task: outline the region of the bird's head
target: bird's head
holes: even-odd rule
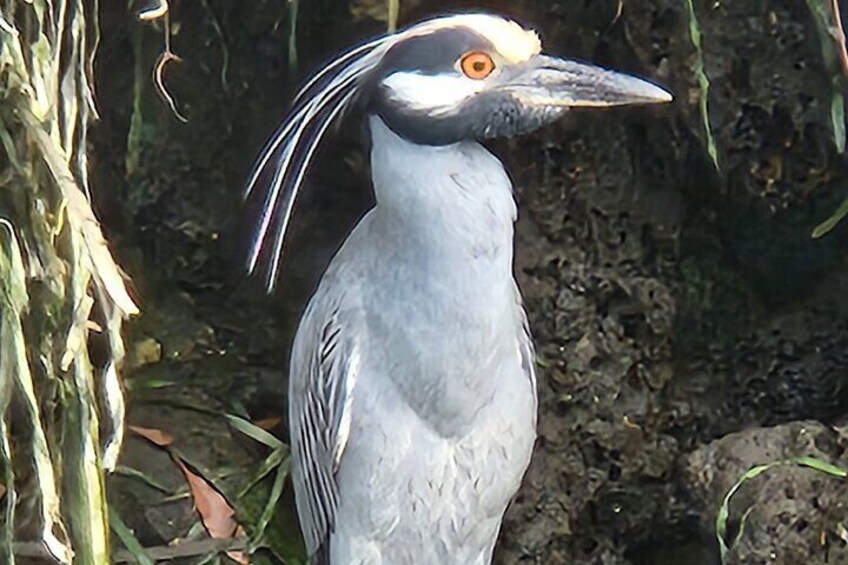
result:
[[[555,120],[571,107],[597,107],[666,102],[672,100],[669,92],[642,79],[590,65],[543,54],[540,39],[536,33],[497,16],[474,14],[449,17],[422,24],[418,34],[411,28],[409,36],[393,44],[381,59],[366,83],[363,94],[368,97],[368,109],[382,118],[393,131],[415,142],[433,145],[451,144],[462,140],[513,136],[534,130]]]
[[[397,33],[373,39],[332,59],[307,81],[296,98],[293,109],[266,146],[247,185],[249,194],[266,171],[272,175],[261,218],[247,266],[252,273],[265,249],[270,257],[269,291],[276,280],[286,230],[296,196],[314,153],[333,122],[358,102],[363,102],[368,113],[378,115],[396,133],[419,144],[438,145],[522,134],[548,124],[573,107],[601,107],[669,102],[672,94],[648,81],[590,65],[543,54],[538,36],[514,22],[490,14],[461,14],[424,21]]]

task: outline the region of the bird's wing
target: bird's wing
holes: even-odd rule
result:
[[[532,389],[536,398],[537,382],[535,368],[535,348],[533,342],[528,320],[526,313],[521,303],[521,295],[516,285],[515,292],[521,326],[521,330],[519,334],[518,345],[522,369],[531,383]],[[535,405],[533,411],[534,417],[537,412],[537,408]]]
[[[294,342],[289,387],[289,413],[293,461],[292,473],[300,522],[309,556],[315,555],[324,544],[333,530],[338,498],[336,474],[350,431],[350,415],[353,390],[359,369],[359,351],[349,323],[337,304],[327,300],[313,299],[303,318]]]

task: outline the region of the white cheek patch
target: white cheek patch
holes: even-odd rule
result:
[[[428,75],[410,71],[394,73],[383,80],[382,84],[390,90],[389,96],[391,100],[414,111],[423,111],[431,114],[445,112],[455,108],[466,99],[484,90],[486,86],[485,81],[470,79],[459,74],[455,75],[442,74],[436,75]]]

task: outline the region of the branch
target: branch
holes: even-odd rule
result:
[[[144,548],[144,555],[156,562],[234,551],[239,551],[247,549],[248,542],[244,539],[238,540],[205,539],[193,541],[182,541],[173,545]],[[13,551],[16,558],[39,558],[48,560],[52,563],[56,563],[52,556],[44,547],[42,543],[36,542],[20,542],[14,544]],[[136,563],[137,559],[132,553],[124,549],[116,551],[112,557],[112,563]]]

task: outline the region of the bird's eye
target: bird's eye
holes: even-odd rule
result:
[[[475,80],[481,80],[486,78],[495,70],[495,64],[491,56],[486,53],[477,51],[468,53],[461,58],[460,66],[464,74],[468,77]]]

